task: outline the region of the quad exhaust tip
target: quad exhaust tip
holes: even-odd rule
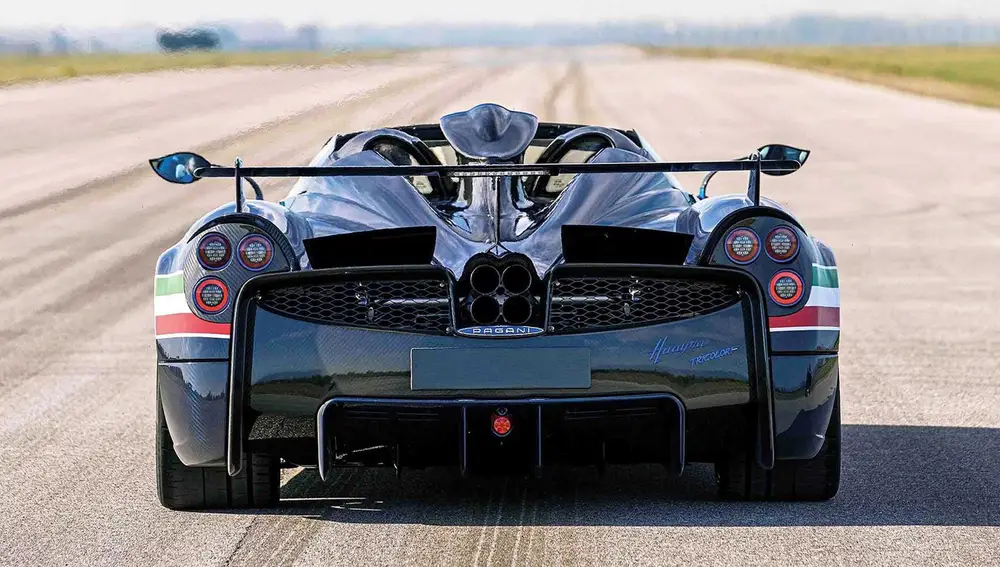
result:
[[[480,265],[474,269],[470,275],[470,284],[473,290],[481,294],[490,294],[496,291],[500,284],[501,280],[501,275],[497,268],[491,265]]]
[[[509,294],[520,294],[526,292],[530,288],[531,282],[531,273],[523,266],[518,264],[507,267],[503,272],[501,280],[504,288]]]
[[[470,313],[472,318],[477,324],[484,325],[495,323],[500,315],[500,305],[495,297],[483,295],[474,300],[470,307]]]
[[[526,298],[522,296],[513,296],[505,299],[502,309],[502,314],[505,322],[515,325],[525,324],[531,317],[532,313],[532,307],[530,301]]]
[[[519,325],[527,323],[533,315],[533,307],[530,297],[526,296],[532,285],[532,274],[524,265],[518,264],[509,265],[501,271],[497,266],[490,264],[483,264],[474,268],[469,276],[469,284],[476,297],[469,305],[469,314],[475,323],[481,325],[495,324],[501,321],[508,324]]]

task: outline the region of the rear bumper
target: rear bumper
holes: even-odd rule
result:
[[[223,360],[213,361],[161,362],[157,367],[158,385],[165,415],[179,457],[187,466],[225,466],[228,404],[229,363]],[[837,354],[801,354],[771,356],[775,394],[774,399],[775,453],[776,459],[800,459],[813,457],[823,444],[839,379]],[[293,461],[307,466],[317,462],[317,413],[324,402],[321,396],[296,410],[277,413],[253,411],[248,437],[250,443],[273,443],[285,448],[297,447],[301,458]],[[692,410],[685,407],[686,462],[710,461],[714,452],[744,429],[744,424],[753,419],[747,412],[750,403],[735,406],[723,405]],[[453,461],[458,449],[451,447],[447,456]]]

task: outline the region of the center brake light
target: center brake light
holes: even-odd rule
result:
[[[510,432],[512,428],[512,422],[508,416],[508,412],[506,408],[498,408],[491,417],[491,431],[498,437],[506,437]]]

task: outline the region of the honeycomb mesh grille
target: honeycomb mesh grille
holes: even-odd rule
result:
[[[660,323],[681,320],[709,313],[737,303],[740,299],[737,286],[717,283],[685,280],[619,277],[571,277],[556,279],[552,288],[549,325],[556,332],[577,332]]]
[[[404,331],[445,334],[452,323],[449,288],[444,279],[377,280],[373,279],[286,287],[262,292],[257,305],[274,313],[302,320],[324,324]]]

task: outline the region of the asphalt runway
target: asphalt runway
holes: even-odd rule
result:
[[[461,52],[351,68],[200,71],[0,88],[0,564],[343,565],[1000,565],[1000,215],[1000,113],[752,63],[650,59],[624,49],[604,52]],[[841,493],[831,502],[812,504],[741,504],[716,501],[711,467],[690,466],[684,477],[671,481],[659,467],[610,468],[602,479],[591,469],[561,470],[540,481],[511,478],[459,480],[453,470],[406,471],[399,482],[389,471],[347,471],[325,486],[312,471],[289,470],[283,480],[284,507],[270,511],[181,513],[159,507],[154,484],[154,363],[151,286],[155,259],[200,215],[232,197],[229,182],[208,180],[193,187],[170,186],[153,177],[144,160],[177,150],[194,149],[223,164],[240,155],[248,164],[305,163],[334,132],[434,119],[486,100],[533,112],[546,120],[583,121],[637,128],[665,160],[736,158],[765,143],[782,142],[814,150],[807,166],[794,176],[764,179],[764,194],[790,205],[808,229],[834,247],[840,267],[843,330],[841,354],[844,460]],[[712,192],[742,191],[743,178],[718,176]],[[265,184],[268,198],[283,196],[288,183]],[[683,178],[692,191],[699,180]]]

